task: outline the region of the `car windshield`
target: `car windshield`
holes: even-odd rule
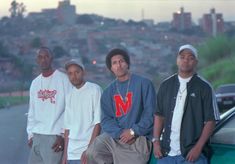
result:
[[[216,92],[219,93],[233,93],[234,92],[235,94],[235,85],[229,85],[227,86],[222,86],[218,88]]]

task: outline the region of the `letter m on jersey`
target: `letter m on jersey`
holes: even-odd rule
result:
[[[125,116],[129,111],[132,105],[132,93],[130,92],[128,92],[126,96],[126,98],[124,101],[121,96],[122,95],[117,94],[119,95],[114,95],[114,99],[116,108],[116,117],[121,117],[123,113]]]

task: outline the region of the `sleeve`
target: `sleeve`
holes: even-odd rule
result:
[[[107,133],[113,138],[119,139],[121,134],[123,130],[121,127],[119,127],[118,123],[117,123],[113,107],[112,105],[113,99],[112,95],[110,93],[109,95],[107,91],[103,93],[101,97],[101,126],[103,131]]]
[[[100,123],[101,117],[101,106],[100,102],[102,91],[102,90],[99,86],[96,88],[96,92],[95,97],[93,103],[94,103],[93,105],[94,109],[93,107],[94,110],[93,115],[94,121],[93,119],[94,125]]]
[[[149,81],[150,82],[146,84],[148,85],[143,85],[142,88],[142,92],[141,97],[143,104],[143,110],[140,121],[136,124],[132,125],[134,126],[132,127],[135,133],[140,136],[144,136],[152,132],[154,116],[154,112],[156,108],[156,94],[155,89],[152,83]]]
[[[69,96],[71,91],[72,91],[72,85],[69,80],[66,74],[62,73],[64,77],[63,78],[63,90],[64,94],[63,92],[64,96],[64,110],[66,110],[66,106],[68,103],[66,103],[70,100],[67,100]],[[63,112],[60,118],[63,124],[62,128],[61,129],[61,133],[64,133],[65,127],[65,112]],[[70,107],[68,105],[67,107],[68,108],[67,111],[68,111]]]
[[[69,97],[70,99],[69,93],[66,97],[66,104],[65,102],[66,106],[65,104],[64,120],[64,127],[63,125],[64,130],[69,129],[70,129],[71,125],[71,119],[70,114],[71,108],[69,102],[68,104],[69,100]]]
[[[28,139],[32,138],[33,137],[33,133],[32,131],[35,124],[34,113],[35,108],[34,105],[35,107],[34,102],[34,97],[37,96],[33,94],[33,84],[31,84],[30,90],[29,103],[29,107],[27,121],[27,127]]]
[[[164,117],[163,106],[163,102],[164,102],[163,98],[162,94],[163,96],[163,89],[164,91],[162,84],[159,88],[157,95],[157,98],[156,103],[157,101],[156,105],[156,109],[154,114],[160,116]]]
[[[70,93],[73,87],[67,76],[68,75],[65,75],[64,82],[64,89],[65,95],[69,95],[67,94]]]
[[[215,121],[220,119],[219,114],[220,116],[218,108],[216,101],[216,98],[213,90],[210,86],[207,90],[205,90],[204,89],[205,93],[203,100],[205,101],[203,101],[205,121],[210,121],[215,120]]]

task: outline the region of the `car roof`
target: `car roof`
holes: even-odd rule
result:
[[[220,119],[217,123],[215,128],[214,133],[218,131],[229,119],[230,121],[230,117],[231,119],[235,114],[235,107],[234,107],[230,109],[224,113],[220,115]]]
[[[223,87],[227,87],[234,86],[235,88],[235,83],[230,83],[232,84],[223,84],[218,86],[218,88]]]

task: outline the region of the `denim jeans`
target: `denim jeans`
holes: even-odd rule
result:
[[[185,159],[182,155],[174,156],[167,156],[157,160],[157,164],[208,164],[208,161],[206,157],[202,154],[201,154],[198,159],[194,162],[190,162]]]
[[[68,164],[81,164],[81,160],[68,160]]]

